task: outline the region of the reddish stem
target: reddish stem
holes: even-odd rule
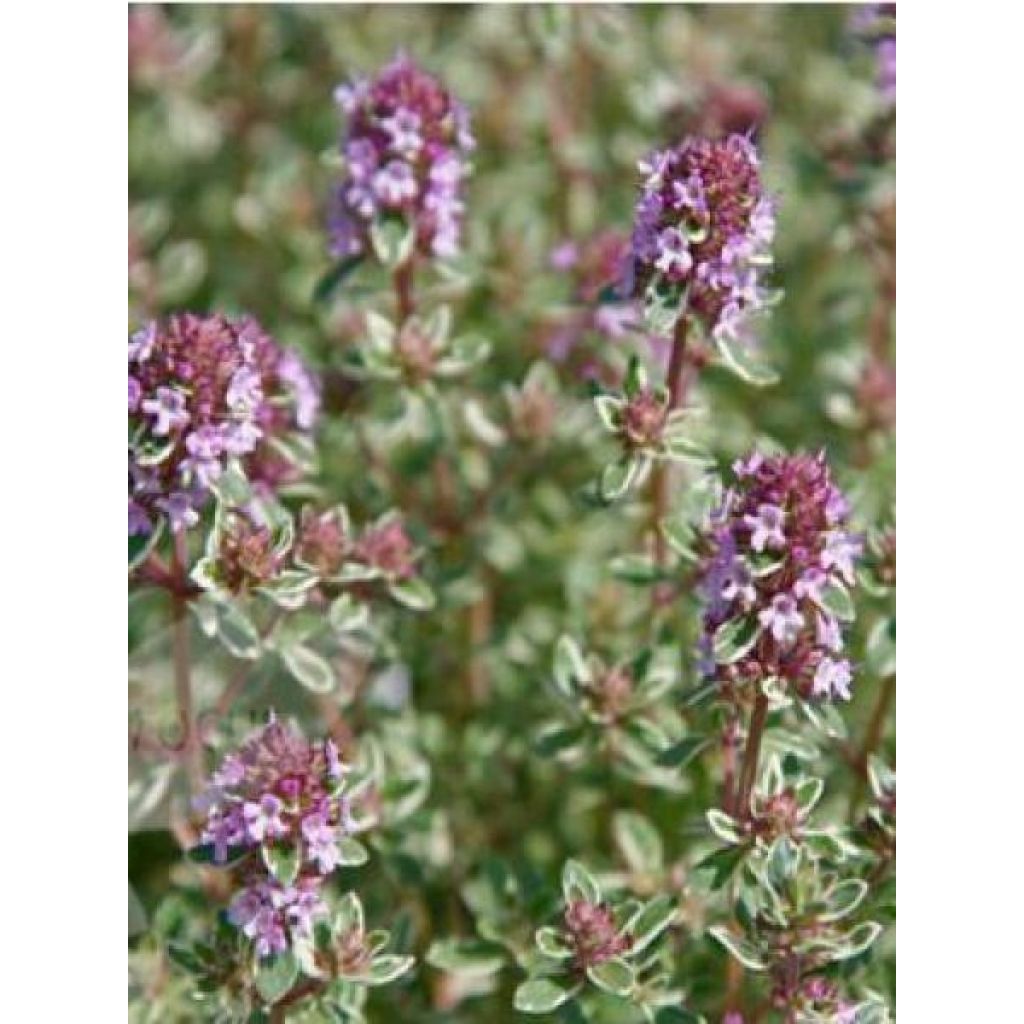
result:
[[[756,777],[761,741],[767,716],[768,704],[767,697],[759,690],[756,697],[744,756],[744,760],[737,799],[734,812],[743,819],[749,816],[751,795]]]

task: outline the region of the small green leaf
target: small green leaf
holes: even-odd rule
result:
[[[570,698],[574,695],[577,682],[591,682],[591,673],[577,644],[570,636],[564,635],[559,638],[555,648],[553,667],[555,681],[559,689],[565,696]]]
[[[676,903],[670,896],[662,895],[654,898],[644,905],[627,928],[633,940],[629,952],[631,956],[641,952],[654,942],[671,924],[676,914]]]
[[[372,987],[388,984],[409,971],[415,962],[415,958],[410,955],[384,954],[373,959],[365,972],[358,978],[362,983]]]
[[[330,663],[319,653],[301,644],[294,644],[281,649],[281,657],[292,676],[308,689],[315,693],[327,693],[334,689],[336,678]]]
[[[602,900],[602,894],[599,885],[586,868],[577,861],[570,860],[565,863],[562,874],[562,888],[564,900],[568,904],[584,901],[593,904],[599,904]]]
[[[357,602],[350,593],[341,593],[331,604],[328,609],[328,621],[332,630],[340,634],[355,632],[365,627],[369,620],[369,613],[366,606]]]
[[[535,934],[535,943],[542,954],[556,960],[570,959],[574,953],[573,949],[566,941],[558,929],[549,926],[538,929]]]
[[[620,811],[614,815],[612,823],[613,834],[617,845],[631,870],[635,872],[657,872],[662,868],[664,855],[662,839],[657,829],[648,819],[637,813],[629,811]]]
[[[608,565],[610,571],[615,577],[634,584],[643,585],[655,582],[663,577],[664,573],[654,562],[650,556],[632,553],[617,556],[611,559]]]
[[[724,365],[743,381],[758,387],[770,386],[778,381],[778,374],[769,367],[758,362],[743,343],[730,341],[719,336],[715,340]]]
[[[382,265],[388,269],[395,270],[404,265],[412,254],[415,241],[415,231],[413,226],[408,226],[400,219],[387,218],[382,220],[378,219],[371,224],[370,239],[374,253]]]
[[[605,428],[613,433],[618,433],[620,424],[620,414],[624,404],[622,399],[616,396],[608,394],[600,394],[595,396],[593,400],[599,417]]]
[[[541,730],[534,741],[533,748],[541,757],[556,757],[571,750],[579,744],[584,738],[586,731],[583,725],[570,727],[551,727]]]
[[[369,854],[365,846],[356,839],[349,837],[343,837],[338,842],[339,856],[339,863],[343,866],[360,866],[368,861]]]
[[[717,629],[713,638],[713,658],[718,665],[728,665],[737,662],[753,648],[761,631],[759,624],[753,615],[729,620]]]
[[[363,254],[356,254],[339,260],[319,279],[314,288],[313,295],[313,302],[320,303],[326,301],[340,284],[357,268],[364,258]]]
[[[392,581],[388,586],[389,593],[394,600],[415,611],[424,611],[432,609],[436,603],[435,595],[427,583],[419,577],[412,577],[404,580]]]
[[[290,886],[297,878],[301,863],[300,851],[293,847],[276,844],[264,844],[261,848],[262,858],[268,870],[283,886]]]
[[[730,878],[738,865],[745,857],[749,848],[743,845],[735,846],[729,846],[715,851],[697,864],[695,870],[709,870],[713,872],[712,879],[710,885],[712,890],[716,890],[722,887]]]
[[[149,555],[161,539],[165,526],[165,520],[161,517],[156,523],[153,529],[145,536],[136,535],[128,537],[128,571],[130,572],[143,562]]]
[[[556,1009],[572,997],[573,991],[562,988],[546,977],[530,978],[518,986],[514,995],[514,1007],[518,1012],[530,1014],[539,1014],[548,1013]]]
[[[602,472],[599,484],[599,492],[602,499],[606,502],[612,502],[626,492],[639,475],[641,464],[637,456],[625,455],[617,461],[606,466]]]
[[[882,926],[875,922],[864,922],[847,934],[840,948],[833,955],[833,959],[838,960],[848,959],[859,955],[867,950],[875,941],[883,930]]]
[[[695,736],[688,736],[663,751],[657,758],[657,762],[660,766],[681,770],[710,745],[712,741],[709,737]]]
[[[589,979],[600,988],[612,994],[620,996],[628,996],[634,986],[635,980],[632,968],[623,960],[619,958],[611,958],[599,964],[588,967],[586,972]]]
[[[767,969],[767,965],[757,949],[751,942],[730,932],[726,927],[718,925],[710,928],[710,934],[721,944],[742,964],[749,969],[755,971],[763,971]]]
[[[255,982],[257,991],[265,1003],[273,1004],[280,1000],[293,986],[299,974],[299,963],[290,951],[258,962],[255,971]]]
[[[475,938],[465,939],[455,938],[435,941],[430,947],[426,955],[426,962],[434,967],[451,973],[475,976],[484,976],[492,974],[501,969],[507,961],[507,956],[503,948],[498,944]]]
[[[822,595],[822,603],[829,612],[841,621],[852,621],[855,617],[855,609],[853,601],[847,589],[837,584],[833,584],[825,589]]]
[[[720,809],[714,808],[706,811],[706,817],[712,832],[724,842],[735,845],[743,842],[744,838],[738,821]]]
[[[648,385],[647,373],[637,354],[632,354],[629,360],[623,384],[624,393],[629,399],[634,397]]]
[[[218,867],[229,867],[246,857],[250,852],[250,848],[241,846],[235,847],[228,847],[225,852],[225,858],[219,862],[215,857],[215,846],[211,844],[200,844],[189,849],[186,854],[187,859],[193,863]]]
[[[361,901],[355,892],[350,891],[340,900],[332,922],[333,932],[340,937],[354,931],[362,933],[365,929],[364,915]]]
[[[859,879],[848,879],[841,882],[828,894],[826,902],[827,911],[818,915],[818,920],[825,922],[831,922],[842,919],[854,911],[868,893],[868,885],[866,881]]]
[[[231,653],[238,658],[250,660],[258,658],[261,648],[261,642],[259,634],[252,622],[235,603],[218,605],[217,614],[217,631],[221,640]]]

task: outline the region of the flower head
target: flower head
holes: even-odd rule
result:
[[[638,165],[642,178],[640,194],[635,207],[631,257],[626,278],[629,291],[640,294],[651,285],[675,294],[687,290],[687,310],[700,319],[709,332],[737,332],[738,324],[764,305],[766,297],[760,284],[760,269],[770,261],[770,247],[774,233],[774,203],[762,187],[756,148],[749,138],[735,134],[719,140],[691,137],[674,149],[656,152]]]
[[[632,944],[630,937],[618,930],[610,907],[606,904],[581,900],[567,904],[564,916],[564,929],[568,940],[575,953],[576,961],[582,968],[597,965],[628,950]]]
[[[230,457],[244,458],[247,476],[255,483],[273,487],[295,475],[295,469],[269,442],[291,432],[311,429],[319,403],[317,385],[295,355],[282,349],[251,317],[232,321],[222,316],[201,316],[187,313],[149,324],[128,340],[129,402],[129,530],[147,534],[160,516],[167,516],[174,531],[193,526]]]
[[[854,581],[854,568],[863,541],[845,528],[849,505],[831,478],[823,455],[765,456],[755,452],[735,465],[736,485],[728,490],[705,530],[701,586],[705,604],[702,645],[705,672],[724,681],[778,677],[806,699],[849,699],[852,674],[849,662],[840,656],[843,644],[837,601]],[[753,639],[734,656],[714,655],[716,638],[727,625],[743,625],[740,633]]]
[[[370,227],[386,215],[399,216],[414,230],[416,247],[425,257],[450,256],[457,252],[463,211],[462,184],[470,171],[466,156],[474,146],[467,110],[445,90],[439,81],[417,66],[410,58],[401,54],[370,81],[361,80],[337,89],[335,96],[348,122],[342,150],[346,163],[346,175],[335,189],[329,220],[332,250],[337,257],[357,256],[370,250]]]

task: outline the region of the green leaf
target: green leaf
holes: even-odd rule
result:
[[[301,644],[294,644],[281,649],[281,656],[290,674],[304,686],[315,693],[328,693],[335,687],[336,679],[333,669],[327,660],[317,652]]]
[[[840,948],[833,955],[833,959],[838,960],[848,959],[859,955],[867,950],[875,941],[883,930],[882,926],[875,922],[864,922],[847,934]]]
[[[588,967],[586,972],[589,979],[600,988],[612,994],[620,996],[628,996],[634,986],[635,980],[632,968],[623,960],[619,958],[611,958],[599,964]]]
[[[297,878],[301,863],[300,851],[293,847],[276,844],[262,844],[261,851],[263,860],[268,870],[283,886],[290,886]]]
[[[252,498],[252,490],[241,466],[237,460],[232,460],[216,480],[211,484],[211,488],[219,503],[228,507],[238,507],[248,504]]]
[[[562,988],[547,977],[530,978],[518,986],[514,995],[514,1007],[518,1012],[530,1014],[539,1014],[548,1013],[556,1009],[573,996],[573,991]]]
[[[613,433],[618,434],[620,421],[620,414],[624,404],[622,399],[616,396],[608,394],[595,395],[593,400],[599,417],[605,428]]]
[[[720,809],[713,808],[706,811],[706,817],[712,832],[725,843],[732,844],[738,844],[744,842],[744,836],[740,828],[739,822],[731,816]]]
[[[796,785],[794,793],[801,815],[805,817],[809,815],[818,802],[824,790],[824,780],[816,778],[806,778]]]
[[[583,901],[594,904],[602,902],[602,894],[598,883],[584,866],[575,860],[570,860],[565,863],[562,874],[562,888],[564,900],[568,904]]]
[[[403,580],[393,581],[388,585],[388,592],[395,601],[415,611],[423,611],[432,609],[436,603],[435,595],[429,585],[418,576]]]
[[[866,644],[866,664],[871,674],[883,680],[896,673],[896,618],[887,617],[882,619],[871,628]]]
[[[464,939],[455,938],[435,941],[430,947],[426,955],[426,962],[434,967],[451,973],[475,976],[484,976],[492,974],[501,969],[507,961],[507,956],[503,948],[498,944],[475,938]]]
[[[541,757],[556,757],[571,750],[579,744],[584,738],[586,731],[585,727],[581,725],[569,727],[552,727],[542,730],[534,741],[533,748]]]
[[[825,608],[841,621],[852,621],[855,617],[855,607],[852,599],[847,589],[837,584],[833,584],[826,588],[822,595],[822,603]]]
[[[555,648],[553,667],[555,681],[560,691],[567,697],[572,698],[575,692],[577,682],[590,682],[591,673],[577,644],[570,636],[564,635],[559,638]]]
[[[343,837],[337,842],[340,856],[339,863],[343,866],[360,866],[368,861],[369,853],[363,844],[351,837]]]
[[[643,313],[646,324],[652,334],[662,337],[669,337],[673,332],[677,322],[685,310],[687,298],[687,291],[667,283],[659,275],[652,280],[645,291],[643,301]]]
[[[833,922],[847,916],[854,911],[868,893],[868,884],[865,880],[851,878],[840,882],[828,895],[826,901],[826,912],[818,915],[818,920],[825,922]]]
[[[759,624],[753,616],[731,619],[717,629],[713,638],[713,658],[718,665],[728,665],[737,662],[753,648],[761,631]]]
[[[749,848],[743,845],[735,846],[729,846],[715,851],[697,864],[695,870],[711,870],[713,874],[710,886],[713,891],[722,887],[730,878],[738,865],[745,857]]]
[[[767,965],[755,946],[746,939],[731,933],[726,927],[718,925],[713,927],[709,930],[710,934],[732,954],[739,962],[752,971],[763,971],[767,969]]]
[[[128,571],[130,572],[143,562],[149,555],[158,543],[162,536],[165,528],[165,521],[162,517],[157,520],[155,525],[148,535],[142,536],[137,535],[128,537]]]
[[[258,631],[246,614],[234,603],[223,603],[218,606],[216,624],[218,635],[222,642],[235,657],[251,660],[259,656],[261,648],[261,641]]]
[[[272,580],[258,588],[259,592],[265,594],[280,607],[289,610],[296,610],[304,604],[309,593],[317,584],[317,578],[306,572],[298,570],[285,570]]]
[[[638,355],[632,354],[629,360],[623,384],[623,389],[627,398],[633,398],[647,385],[648,381],[646,371]]]
[[[535,934],[535,943],[542,954],[556,960],[570,959],[574,954],[572,947],[567,943],[559,930],[549,926],[538,929]]]
[[[759,363],[743,343],[731,341],[718,336],[715,340],[724,365],[734,374],[745,382],[758,387],[770,386],[778,381],[778,374],[768,366]]]
[[[663,577],[664,573],[654,562],[650,556],[633,553],[616,556],[609,561],[608,566],[611,573],[618,578],[634,584],[645,585],[655,582]]]
[[[350,593],[341,593],[331,604],[328,609],[328,622],[332,630],[341,634],[358,631],[366,626],[369,621],[369,611],[365,605],[357,602]]]
[[[371,962],[366,970],[359,978],[360,982],[372,987],[380,986],[390,983],[409,971],[415,962],[415,958],[410,955],[385,954],[377,957]]]
[[[277,1002],[292,988],[299,974],[299,964],[291,952],[285,952],[265,960],[261,960],[257,963],[255,971],[255,983],[257,991],[265,1003],[272,1004]]]
[[[351,891],[346,893],[339,903],[332,921],[332,927],[335,934],[340,937],[354,931],[362,933],[365,929],[364,912],[358,895]]]
[[[635,872],[658,872],[663,866],[664,851],[661,837],[657,829],[648,819],[637,813],[629,811],[620,811],[614,815],[612,823],[613,835],[617,845],[631,870]]]
[[[638,477],[641,466],[638,456],[625,455],[617,461],[606,466],[602,472],[599,484],[599,492],[603,501],[608,502],[614,501],[627,491],[633,482]]]
[[[356,254],[339,260],[319,279],[314,288],[313,295],[313,302],[320,303],[326,301],[340,284],[355,271],[364,258],[363,254]]]
[[[370,240],[375,256],[386,269],[394,270],[404,265],[412,254],[415,241],[414,225],[407,226],[399,219],[388,218],[375,220],[370,227]]]
[[[712,742],[711,738],[699,736],[688,736],[669,747],[660,754],[657,759],[657,764],[661,766],[681,770],[709,746]]]
[[[235,847],[228,847],[225,852],[225,858],[222,862],[215,859],[215,848],[213,844],[200,844],[189,849],[186,853],[187,859],[196,864],[218,867],[229,867],[246,857],[250,852],[250,848],[241,846]]]
[[[641,952],[654,942],[671,924],[676,914],[676,903],[670,896],[662,895],[654,898],[644,905],[627,928],[633,940],[629,952],[631,956]]]

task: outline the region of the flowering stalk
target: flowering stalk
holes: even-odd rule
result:
[[[191,791],[194,795],[201,789],[203,777],[202,756],[193,707],[190,667],[189,625],[186,599],[176,592],[172,596],[172,635],[174,680],[181,734],[181,751],[184,758]],[[187,541],[184,532],[179,532],[174,538],[172,553],[172,566],[176,577],[184,578],[187,564]]]

